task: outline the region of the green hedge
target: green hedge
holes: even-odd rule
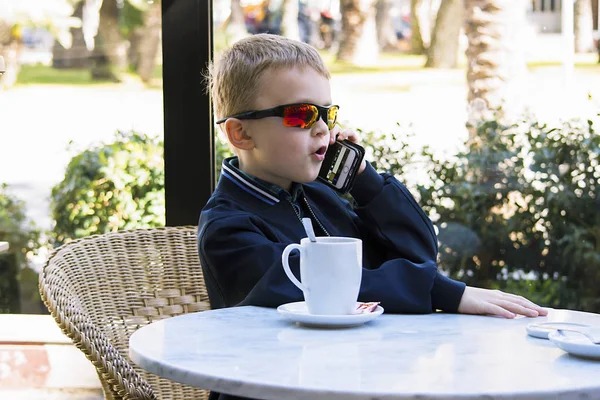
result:
[[[466,144],[463,151],[448,157],[439,157],[427,148],[415,149],[405,132],[388,133],[362,132],[369,158],[378,169],[390,171],[412,188],[424,209],[432,218],[439,232],[439,265],[449,275],[475,286],[497,288],[524,295],[544,305],[600,312],[600,289],[596,283],[600,280],[600,202],[598,195],[600,140],[592,121],[572,120],[554,128],[538,122],[530,115],[508,126],[495,120],[485,121],[476,127],[476,139]],[[52,212],[56,222],[54,233],[57,243],[91,234],[137,227],[160,226],[164,224],[164,175],[161,142],[135,133],[120,133],[115,142],[87,150],[73,158],[66,171],[65,179],[52,190]],[[217,166],[230,152],[222,136],[216,138]]]
[[[158,139],[132,132],[118,132],[114,142],[93,147],[75,156],[68,164],[63,181],[53,187],[51,197],[51,210],[55,223],[52,234],[57,245],[76,238],[118,230],[164,226],[165,218],[163,144]]]
[[[0,241],[9,242],[10,248],[8,252],[0,254],[0,313],[21,313],[21,301],[40,302],[35,272],[30,269],[28,265],[29,257],[35,253],[40,245],[40,231],[33,222],[28,219],[25,213],[25,203],[9,192],[10,188],[5,184],[0,184]],[[34,287],[31,291],[32,283]]]
[[[412,151],[405,138],[400,138],[392,149],[380,146],[383,135],[369,133],[369,151],[376,156],[376,164],[393,173],[402,181],[414,180],[408,173],[419,171],[427,176],[426,183],[415,185],[414,190],[424,209],[434,220],[439,232],[439,265],[453,277],[475,286],[501,289],[522,294],[544,305],[600,312],[600,225],[600,203],[598,184],[600,177],[600,137],[595,130],[593,121],[571,120],[553,128],[537,121],[530,115],[513,124],[503,124],[496,120],[484,121],[476,127],[476,139],[465,144],[465,150],[446,158],[437,157],[427,148]]]

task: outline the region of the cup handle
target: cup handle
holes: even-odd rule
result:
[[[284,270],[287,276],[292,282],[297,287],[304,292],[308,289],[295,277],[290,268],[289,263],[289,257],[290,253],[294,250],[298,250],[300,252],[300,256],[302,256],[303,248],[300,244],[289,244],[284,250],[282,256],[282,262]]]

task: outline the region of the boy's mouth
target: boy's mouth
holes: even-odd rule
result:
[[[315,159],[320,162],[321,162],[324,160],[326,151],[327,151],[327,146],[322,146],[316,150],[313,154],[314,159]]]

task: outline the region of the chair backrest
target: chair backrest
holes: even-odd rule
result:
[[[40,289],[43,300],[61,329],[92,362],[97,369],[106,397],[110,399],[208,399],[208,392],[172,382],[148,373],[138,367],[128,358],[128,341],[134,331],[154,321],[182,314],[210,309],[207,293],[197,251],[197,227],[185,226],[121,231],[88,237],[70,242],[52,252],[40,275]]]

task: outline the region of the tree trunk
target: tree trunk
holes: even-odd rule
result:
[[[522,31],[525,25],[525,3],[521,0],[465,0],[466,8],[465,30],[468,40],[468,47],[466,53],[468,61],[467,72],[469,114],[469,121],[476,121],[490,117],[490,111],[500,110],[500,117],[505,116],[514,112],[518,113],[521,105],[519,101],[522,95],[519,91],[518,83],[525,73],[526,69],[523,51],[520,45],[522,41]],[[508,108],[511,112],[507,115]]]
[[[578,53],[584,53],[593,50],[594,45],[593,30],[593,23],[592,0],[576,0],[574,11],[574,19],[575,51]]]
[[[142,81],[147,83],[151,80],[154,70],[159,49],[161,34],[161,1],[155,1],[144,14],[144,25],[139,45],[139,62],[137,67],[137,71]]]
[[[341,0],[340,7],[342,21],[341,34],[341,38],[337,55],[337,61],[348,62],[357,65],[371,65],[376,64],[379,52],[375,22],[375,4],[376,0]]]
[[[281,21],[281,34],[286,37],[295,40],[300,40],[299,32],[298,17],[298,0],[283,0],[281,7],[282,12]]]
[[[122,39],[118,19],[118,9],[116,0],[103,0],[100,10],[98,33],[95,39],[95,46],[92,57],[92,67],[91,69],[92,79],[108,79],[116,82],[120,81],[120,72],[126,68],[127,62],[126,42]]]
[[[57,69],[64,68],[78,68],[83,69],[89,67],[89,61],[90,53],[86,46],[83,34],[83,31],[81,27],[70,28],[70,33],[72,37],[72,44],[70,48],[66,48],[57,40],[55,40],[52,50],[52,67]],[[83,19],[83,9],[86,1],[81,1],[75,5],[72,16],[79,19]]]
[[[421,7],[423,0],[411,0],[411,12],[410,16],[411,34],[411,52],[414,54],[425,54],[425,48],[421,31],[421,26],[418,14],[418,11]]]
[[[435,26],[432,35],[431,45],[428,50],[428,57],[425,67],[436,68],[453,68],[457,67],[460,32],[463,24],[464,14],[464,0],[442,0],[437,16]]]
[[[243,10],[241,6],[240,0],[231,0],[230,7],[230,15],[223,24],[223,27],[225,31],[228,45],[232,44],[243,38],[248,36],[247,28],[245,24]]]
[[[377,37],[380,50],[397,49],[397,45],[398,39],[392,22],[391,9],[392,5],[391,0],[378,0],[376,4],[376,21]]]
[[[5,63],[6,71],[4,74],[0,75],[0,91],[4,88],[10,88],[16,84],[20,70],[19,57],[23,47],[19,36],[14,34],[13,26],[0,20],[0,55],[3,55]]]

